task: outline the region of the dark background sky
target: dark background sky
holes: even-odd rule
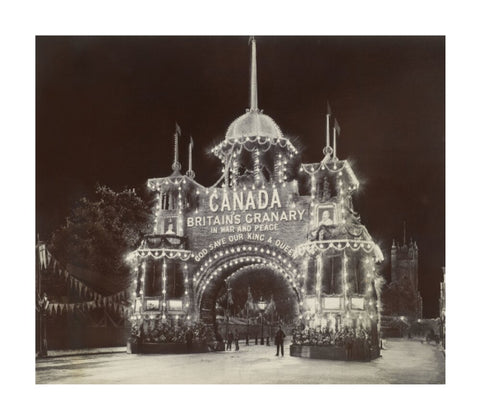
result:
[[[92,196],[97,182],[116,189],[141,186],[149,177],[166,176],[171,172],[173,132],[177,120],[184,134],[181,145],[182,163],[186,169],[187,137],[192,134],[195,142],[194,167],[199,183],[212,184],[220,174],[220,164],[205,151],[222,139],[230,123],[249,106],[249,56],[248,37],[36,37],[36,205],[37,231],[42,239],[48,239],[53,230],[62,224],[73,203],[82,196]],[[257,37],[259,106],[276,121],[284,133],[302,143],[303,162],[321,161],[325,137],[325,107],[328,99],[342,129],[338,144],[338,158],[349,159],[361,183],[360,190],[354,198],[354,204],[367,228],[386,256],[385,275],[389,279],[389,254],[392,238],[403,238],[403,221],[407,222],[407,236],[415,238],[419,247],[419,282],[424,301],[424,316],[438,316],[439,285],[445,260],[445,44],[444,37]]]

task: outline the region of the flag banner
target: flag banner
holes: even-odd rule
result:
[[[77,293],[77,282],[76,278],[73,277],[72,285],[72,289],[75,294]]]
[[[46,253],[47,253],[45,244],[42,244],[38,246],[39,260],[40,267],[41,269],[45,269],[47,265],[47,257]]]
[[[340,136],[340,127],[337,120],[335,118],[335,129],[338,135]]]

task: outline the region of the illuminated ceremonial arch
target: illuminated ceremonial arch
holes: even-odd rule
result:
[[[228,330],[230,316],[238,325],[248,323],[252,312],[243,315],[242,311],[264,299],[270,299],[270,326],[275,322],[318,328],[338,329],[342,327],[364,328],[372,331],[372,336],[376,336],[380,319],[379,295],[382,282],[375,265],[383,261],[383,256],[354,209],[352,197],[358,190],[360,184],[348,161],[337,158],[337,137],[341,131],[335,122],[332,140],[330,125],[331,110],[328,106],[326,117],[326,144],[321,161],[303,163],[295,141],[291,142],[272,119],[257,107],[256,42],[252,40],[250,107],[229,125],[224,139],[209,150],[221,163],[222,175],[212,186],[205,186],[196,181],[193,169],[193,140],[189,143],[188,170],[181,172],[178,143],[181,132],[177,125],[174,137],[173,171],[169,176],[148,179],[147,183],[154,200],[153,230],[134,253],[135,276],[132,289],[132,326],[155,334],[160,322],[175,327],[199,322],[212,326],[217,332],[222,321]],[[245,288],[258,285],[249,303],[245,305]],[[236,317],[229,309],[229,298],[233,301]],[[216,316],[217,304],[224,316]],[[227,303],[220,305],[224,295]]]

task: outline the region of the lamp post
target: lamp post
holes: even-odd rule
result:
[[[247,319],[246,336],[246,346],[250,345],[249,344],[249,312],[248,303],[247,305]]]
[[[40,352],[39,356],[43,358],[48,356],[48,352],[47,338],[46,327],[47,313],[47,309],[49,305],[49,301],[45,292],[42,298],[39,302],[40,316]]]
[[[228,280],[225,280],[226,288],[226,307],[225,311],[226,323],[225,338],[228,339],[229,319],[229,305],[230,289],[231,291],[230,285]]]
[[[261,314],[261,345],[264,345],[264,341],[263,324],[263,314],[265,309],[267,305],[267,302],[263,300],[263,298],[262,296],[260,300],[257,304]]]

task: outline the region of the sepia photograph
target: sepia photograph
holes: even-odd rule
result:
[[[445,212],[445,36],[254,36],[35,36],[35,349],[35,384],[445,384],[446,322]]]

